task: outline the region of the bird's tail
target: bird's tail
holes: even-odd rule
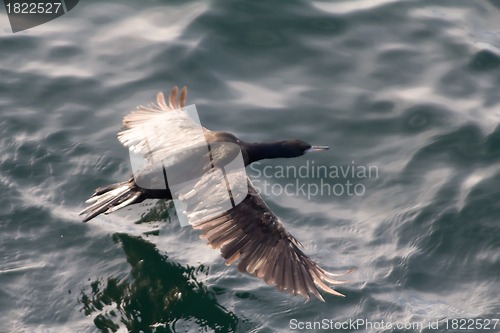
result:
[[[85,203],[92,204],[80,212],[79,215],[86,215],[82,222],[87,222],[101,213],[108,214],[129,205],[143,201],[142,191],[135,185],[133,178],[126,182],[117,183],[96,189],[94,193]]]

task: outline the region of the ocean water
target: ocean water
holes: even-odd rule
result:
[[[498,293],[500,285],[500,126],[500,50],[500,1],[401,1],[387,0],[319,1],[187,1],[112,2],[82,1],[72,11],[54,21],[13,35],[5,11],[0,11],[0,250],[0,332],[281,332],[304,331],[372,332],[480,332],[478,323],[488,323],[488,332],[500,331],[500,303]],[[181,227],[167,202],[153,202],[83,223],[78,213],[96,187],[127,179],[131,172],[128,152],[116,139],[123,117],[138,105],[152,102],[157,92],[170,90],[174,84],[189,86],[189,104],[195,104],[204,127],[230,131],[245,141],[256,142],[296,138],[332,148],[327,152],[295,159],[264,161],[247,170],[269,205],[304,246],[305,252],[331,272],[346,272],[344,285],[336,287],[346,298],[325,295],[325,303],[279,292],[258,279],[226,266],[218,252],[207,247],[197,231]]]

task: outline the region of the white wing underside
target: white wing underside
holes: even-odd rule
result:
[[[146,158],[151,163],[156,163],[160,161],[176,163],[173,159],[178,153],[198,147],[207,145],[203,132],[208,130],[202,127],[194,105],[185,107],[187,92],[186,86],[182,89],[180,99],[177,99],[178,90],[176,86],[170,95],[168,104],[166,103],[164,94],[160,91],[157,95],[157,104],[152,104],[146,107],[140,106],[134,111],[124,117],[123,122],[125,129],[118,133],[118,139],[125,146],[129,148],[131,152],[141,155]]]

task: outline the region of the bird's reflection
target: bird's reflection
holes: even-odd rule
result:
[[[83,311],[86,315],[94,317],[94,323],[100,332],[115,332],[124,325],[129,332],[159,332],[192,331],[194,325],[197,331],[234,332],[238,323],[238,317],[233,313],[217,303],[214,293],[208,290],[197,278],[200,274],[208,274],[208,268],[202,264],[198,267],[183,266],[170,260],[166,254],[161,254],[154,245],[141,238],[120,233],[113,236],[114,241],[121,244],[131,269],[131,278],[125,279],[110,277],[105,281],[101,279],[91,282],[89,291],[82,290],[79,300],[83,307]]]

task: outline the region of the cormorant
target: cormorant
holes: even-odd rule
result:
[[[278,290],[301,295],[309,299],[311,294],[324,301],[319,289],[336,296],[345,296],[327,285],[343,283],[333,278],[343,274],[334,274],[326,271],[301,251],[302,244],[287,231],[280,220],[263,201],[249,179],[245,176],[239,183],[247,183],[248,187],[244,197],[230,209],[221,213],[204,218],[197,218],[196,212],[190,215],[190,224],[194,228],[202,231],[201,238],[206,238],[214,250],[219,248],[228,266],[239,260],[237,267],[240,272],[246,272],[263,279],[267,284],[276,285]],[[239,147],[245,166],[262,159],[299,157],[308,152],[327,150],[328,146],[313,146],[301,140],[291,140],[268,143],[248,143],[227,132],[208,130],[187,117],[182,109],[185,105],[187,96],[187,88],[183,87],[178,100],[178,88],[174,87],[170,94],[167,105],[163,92],[157,94],[157,105],[141,106],[123,118],[124,129],[118,134],[119,141],[131,150],[153,157],[157,161],[173,156],[181,140],[190,141],[190,130],[198,125],[207,145],[212,148],[211,154],[217,155],[217,144]],[[108,214],[126,206],[141,202],[146,199],[172,199],[171,187],[166,181],[158,186],[141,186],[141,175],[136,175],[127,181],[98,188],[86,203],[93,203],[79,214],[87,214],[82,221],[86,222],[102,213]],[[178,123],[188,137],[178,138],[169,138],[169,123]],[[211,156],[211,168],[218,168],[218,161],[224,160],[227,154],[227,149],[221,149],[219,158]],[[151,129],[151,125],[144,124],[155,124],[154,136],[145,137],[144,131]],[[200,187],[214,188],[206,183],[197,185],[191,192],[198,192]],[[149,181],[159,179],[149,176]],[[187,150],[183,147],[179,150]]]

